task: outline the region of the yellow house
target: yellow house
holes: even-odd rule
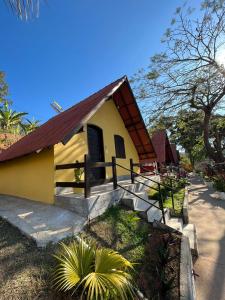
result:
[[[119,180],[130,176],[130,158],[135,162],[152,160],[156,155],[127,78],[123,77],[65,111],[55,116],[37,129],[14,144],[0,155],[0,194],[6,194],[46,203],[53,204],[57,186],[63,188],[70,187],[75,188],[75,192],[83,193],[86,188],[112,180],[113,174],[113,158],[115,156],[117,176]]]

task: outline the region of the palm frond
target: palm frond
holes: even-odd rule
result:
[[[110,249],[97,249],[95,244],[88,244],[82,239],[74,242],[70,245],[61,244],[60,254],[54,255],[58,262],[58,265],[53,275],[54,286],[58,289],[64,291],[73,291],[73,293],[78,289],[82,290],[82,295],[88,300],[94,300],[117,299],[123,300],[134,299],[134,289],[130,272],[133,268],[132,264],[120,254]]]

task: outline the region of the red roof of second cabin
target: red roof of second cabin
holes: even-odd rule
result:
[[[175,164],[178,164],[179,163],[178,152],[176,148],[176,144],[171,144],[173,143],[170,144],[173,156]]]
[[[122,77],[70,108],[52,118],[37,129],[14,144],[5,151],[0,154],[0,162],[15,159],[52,146],[60,142],[66,143],[72,136],[78,132],[81,128],[108,99],[113,98],[119,112],[139,154],[139,159],[151,159],[157,156],[155,152],[141,115],[127,79],[127,77]]]
[[[157,156],[157,162],[160,163],[174,162],[171,146],[169,142],[169,140],[167,136],[166,130],[158,130],[154,132],[151,139]]]

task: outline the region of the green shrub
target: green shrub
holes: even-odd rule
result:
[[[225,181],[223,177],[221,176],[216,177],[214,178],[214,182],[213,187],[217,190],[221,192],[225,192]]]

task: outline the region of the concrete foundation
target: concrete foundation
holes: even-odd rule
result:
[[[90,220],[95,218],[99,216],[105,212],[109,207],[120,202],[122,198],[127,196],[131,197],[131,193],[127,192],[123,188],[119,187],[114,191],[112,182],[104,185],[93,187],[91,191],[91,197],[86,198],[82,195],[71,193],[59,194],[55,196],[55,205],[62,208],[67,209],[76,213]],[[131,184],[129,180],[118,181],[118,184],[130,191],[134,193],[144,193],[149,188],[140,183],[144,182],[149,185],[155,184],[152,181],[145,179],[139,178],[137,183]],[[151,179],[157,180],[157,177],[151,177]]]

